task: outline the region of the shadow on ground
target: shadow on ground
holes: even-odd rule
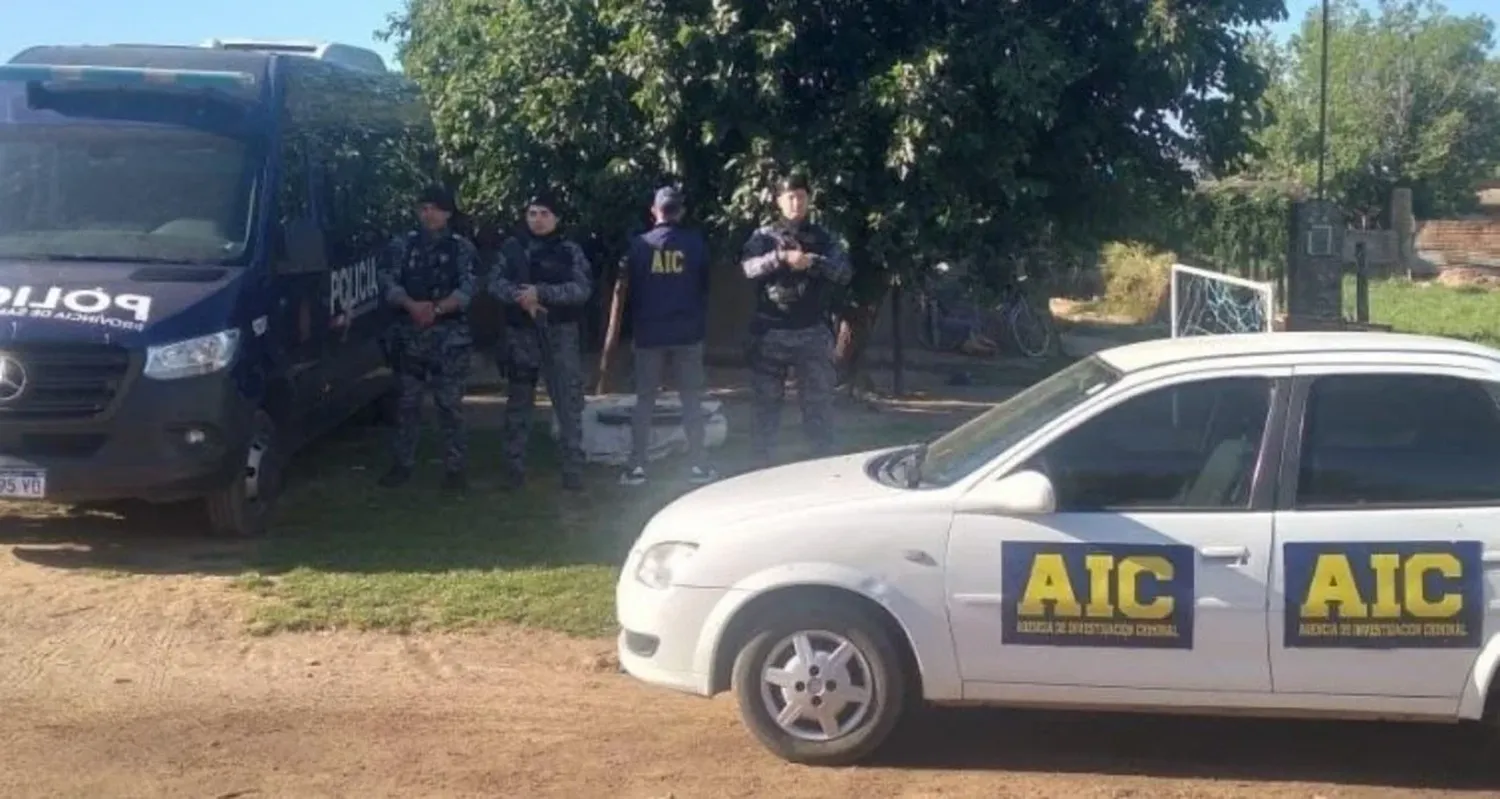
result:
[[[209,538],[195,508],[124,504],[94,511],[40,505],[17,510],[0,519],[0,545],[11,545],[16,558],[50,568],[103,570],[136,574],[258,575],[272,577],[296,570],[350,574],[430,574],[466,570],[558,569],[581,565],[616,566],[650,515],[688,490],[682,459],[668,459],[657,465],[654,485],[634,489],[617,485],[617,469],[590,466],[587,490],[574,495],[561,490],[556,448],[547,429],[550,419],[539,413],[528,455],[528,485],[518,493],[502,490],[500,403],[482,396],[472,398],[469,456],[470,490],[462,497],[439,491],[440,466],[434,429],[424,430],[417,476],[405,487],[389,491],[374,484],[388,464],[389,429],[349,424],[310,446],[294,459],[273,534],[260,541],[225,541]],[[983,408],[984,404],[959,402],[935,407],[915,403],[876,410],[857,402],[844,403],[843,451],[853,451],[929,437]],[[731,395],[724,397],[731,420],[731,438],[714,456],[726,476],[748,468],[747,421],[742,404]],[[794,401],[783,424],[782,460],[801,457]]]
[[[882,752],[879,765],[898,768],[1085,774],[1241,781],[1247,785],[1281,782],[1319,782],[1416,790],[1471,790],[1494,796],[1500,789],[1500,766],[1493,756],[1494,745],[1477,726],[1388,723],[1324,722],[973,708],[931,708],[917,713]]]

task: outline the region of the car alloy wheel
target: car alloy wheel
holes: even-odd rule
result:
[[[767,712],[787,735],[810,741],[829,741],[846,735],[860,726],[870,712],[873,693],[873,678],[867,658],[851,641],[835,633],[820,630],[798,632],[779,641],[771,648],[761,670],[761,697]]]

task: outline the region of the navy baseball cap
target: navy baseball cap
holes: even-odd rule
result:
[[[654,207],[665,210],[681,210],[685,202],[683,193],[675,187],[667,186],[658,189],[654,196]]]

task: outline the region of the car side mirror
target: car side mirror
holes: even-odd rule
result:
[[[1056,497],[1052,481],[1043,473],[1031,469],[1010,474],[1000,480],[984,482],[974,487],[962,500],[962,509],[967,511],[1001,515],[1044,515],[1054,513],[1056,509]]]
[[[279,271],[291,273],[307,273],[328,271],[326,243],[322,231],[314,221],[303,218],[289,221],[282,226],[282,248],[285,258]]]

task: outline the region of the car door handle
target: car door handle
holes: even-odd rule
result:
[[[1249,557],[1249,551],[1247,547],[1225,546],[1210,546],[1199,549],[1200,554],[1205,560],[1230,561],[1241,563],[1247,562]]]

